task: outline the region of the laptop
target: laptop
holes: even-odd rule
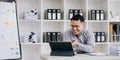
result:
[[[74,53],[71,42],[49,42],[50,48],[51,48],[51,52],[50,55],[53,56],[73,56],[74,54]]]

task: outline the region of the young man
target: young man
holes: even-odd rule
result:
[[[91,32],[85,29],[85,22],[84,17],[83,17],[80,15],[76,15],[72,17],[71,22],[71,28],[73,28],[65,32],[65,39],[64,40],[68,42],[72,42],[72,45],[75,52],[80,53],[89,52],[93,52],[95,43],[95,41],[94,37],[93,32]]]

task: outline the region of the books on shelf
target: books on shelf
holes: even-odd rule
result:
[[[114,24],[110,23],[109,30],[110,28],[110,36],[111,38],[110,42],[120,42],[120,24]]]

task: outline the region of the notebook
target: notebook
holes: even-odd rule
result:
[[[49,42],[50,48],[51,48],[51,52],[50,55],[53,56],[73,56],[74,54],[71,42]]]

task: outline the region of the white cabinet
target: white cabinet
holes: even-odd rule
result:
[[[28,58],[31,57],[35,58],[35,60],[39,60],[40,58],[39,56],[42,54],[49,54],[50,52],[51,51],[48,43],[45,43],[43,42],[44,38],[44,33],[47,32],[61,32],[64,38],[64,32],[69,29],[70,29],[70,20],[68,19],[69,17],[69,9],[82,9],[83,11],[83,16],[85,17],[86,25],[87,23],[86,27],[88,30],[92,30],[94,32],[105,32],[106,36],[106,42],[103,42],[95,43],[96,45],[96,50],[101,51],[99,52],[109,53],[109,47],[112,46],[119,46],[120,44],[119,42],[111,42],[111,36],[112,36],[109,29],[110,29],[110,24],[120,24],[120,18],[115,20],[115,19],[112,18],[110,13],[112,10],[113,17],[115,18],[118,14],[119,16],[119,6],[120,1],[118,0],[17,0],[17,6],[19,22],[19,26],[20,36],[22,47],[23,56],[23,60]],[[61,9],[62,15],[62,19],[60,20],[48,20],[46,19],[46,15],[47,9]],[[37,35],[37,43],[24,43],[24,41],[23,37],[26,32],[35,32]],[[31,9],[37,9],[38,11],[38,19],[34,20],[28,20],[24,19],[24,12]],[[104,10],[105,15],[104,18],[106,19],[102,20],[91,20],[91,10]],[[33,59],[28,59],[31,60]]]

